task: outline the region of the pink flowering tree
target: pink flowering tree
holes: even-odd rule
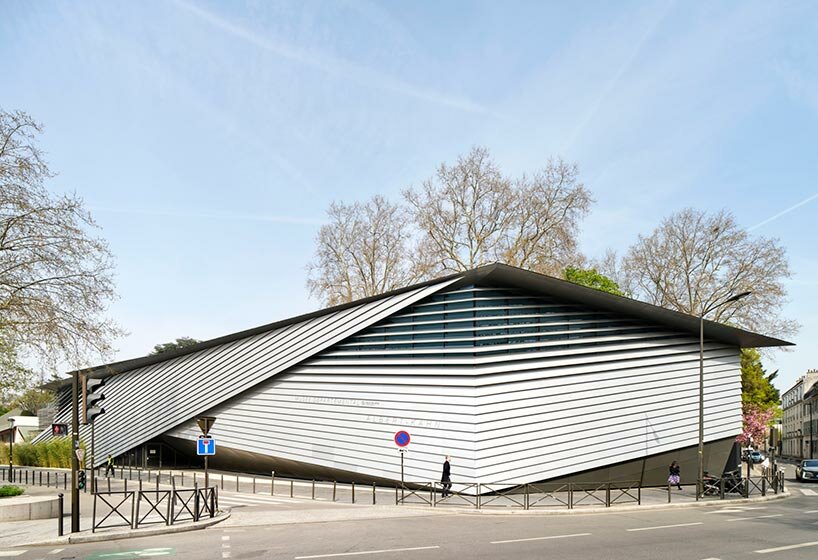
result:
[[[741,444],[747,446],[752,446],[761,442],[766,438],[767,430],[776,416],[776,411],[775,407],[766,407],[756,404],[745,404],[743,408],[743,428],[742,433],[735,439]]]

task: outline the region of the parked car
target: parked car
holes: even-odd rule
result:
[[[759,451],[753,451],[749,454],[750,460],[754,463],[761,463],[764,459],[764,454]]]
[[[803,460],[796,466],[796,479],[799,481],[805,481],[818,479],[818,460]]]

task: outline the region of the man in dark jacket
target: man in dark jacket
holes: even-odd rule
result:
[[[452,485],[450,475],[450,456],[447,455],[443,464],[442,479],[441,477],[442,487],[442,497],[444,498],[452,494],[450,490]]]

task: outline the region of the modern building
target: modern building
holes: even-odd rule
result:
[[[453,480],[462,482],[517,483],[563,479],[637,481],[647,484],[665,484],[669,461],[679,460],[684,480],[695,481],[699,414],[699,318],[504,265],[495,264],[211,340],[174,352],[97,366],[82,373],[104,379],[105,413],[96,419],[96,464],[109,454],[144,464],[196,462],[197,415],[217,417],[212,433],[218,445],[211,466],[358,481],[400,480],[400,457],[392,436],[401,429],[412,435],[405,459],[406,481],[438,481],[444,455],[451,455]],[[704,320],[704,409],[706,469],[720,473],[742,427],[739,348],[788,345],[784,341]],[[66,380],[54,386],[60,391],[60,421],[68,420],[69,385]],[[87,440],[90,431],[84,426],[80,436]]]
[[[806,374],[798,379],[792,387],[783,393],[782,398],[783,420],[782,454],[786,457],[797,459],[809,456],[809,441],[810,433],[809,414],[811,403],[804,401],[805,394],[813,388],[818,380],[818,370],[809,370]],[[818,438],[818,433],[813,434]]]

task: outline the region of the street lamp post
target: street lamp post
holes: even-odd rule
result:
[[[730,297],[720,302],[718,302],[702,310],[700,314],[700,357],[699,390],[698,459],[697,500],[703,495],[703,487],[704,465],[703,453],[704,441],[704,316],[710,312],[728,303],[737,301],[749,295],[752,292],[747,291]]]
[[[813,459],[812,441],[814,437],[812,431],[816,428],[813,428],[812,421],[812,402],[808,402],[806,406],[809,406],[809,455],[808,459]]]
[[[9,443],[9,480],[12,484],[14,482],[13,459],[13,446],[15,433],[14,418],[9,417],[9,422],[11,426],[10,430]]]

